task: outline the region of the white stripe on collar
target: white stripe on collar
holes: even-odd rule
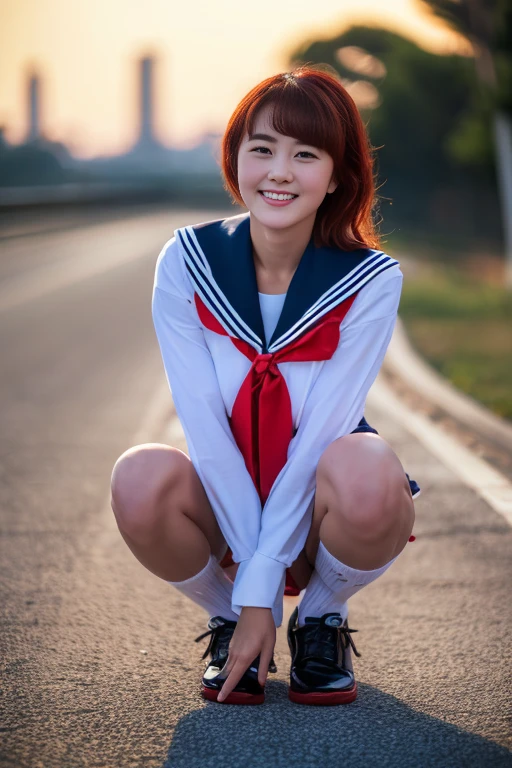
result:
[[[299,320],[269,347],[269,352],[273,353],[286,346],[328,312],[359,290],[379,273],[400,263],[383,253],[369,256],[340,281],[325,292]]]
[[[185,261],[197,291],[203,301],[228,333],[247,342],[261,354],[264,345],[262,341],[257,335],[245,322],[236,311],[221,290],[213,277],[211,269],[191,227],[186,227],[175,231],[183,247]]]

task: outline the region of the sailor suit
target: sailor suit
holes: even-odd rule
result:
[[[279,318],[270,338],[265,335],[250,236],[250,213],[177,229],[161,250],[156,266],[152,304],[154,325],[175,407],[186,437],[190,458],[197,472],[238,569],[233,588],[232,609],[239,615],[244,605],[272,608],[277,627],[282,622],[282,602],[287,570],[303,549],[311,525],[317,463],[330,442],[354,431],[376,431],[363,419],[366,396],[379,370],[394,329],[403,279],[398,261],[383,252],[367,248],[350,251],[315,246],[312,238],[303,254],[285,296]]]

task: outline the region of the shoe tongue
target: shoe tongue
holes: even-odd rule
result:
[[[325,620],[331,616],[335,616],[341,619],[340,613],[335,612],[331,612],[322,615],[321,617],[305,617],[305,624],[319,624],[325,622]]]

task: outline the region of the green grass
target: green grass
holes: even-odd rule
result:
[[[433,366],[457,387],[481,402],[498,415],[512,420],[512,293],[495,285],[480,283],[453,267],[431,263],[418,271],[414,279],[406,276],[399,311],[413,345]]]

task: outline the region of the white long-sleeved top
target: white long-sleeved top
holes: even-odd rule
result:
[[[367,394],[378,373],[394,329],[403,279],[398,262],[381,252],[367,250],[341,272],[341,278],[317,295],[304,313],[299,305],[311,287],[314,263],[306,251],[301,276],[289,286],[291,318],[300,317],[289,327],[275,329],[273,344],[265,346],[261,326],[244,321],[233,306],[243,307],[242,299],[252,301],[247,285],[255,286],[252,273],[246,286],[241,278],[243,297],[235,296],[227,281],[222,291],[218,250],[208,253],[208,230],[183,228],[163,246],[156,265],[152,305],[154,324],[176,411],[185,432],[190,457],[204,487],[223,534],[232,551],[234,561],[240,563],[233,590],[232,609],[239,614],[243,606],[272,607],[276,627],[281,624],[285,572],[303,549],[310,528],[315,489],[315,473],[320,456],[331,442],[355,430],[363,415]],[[279,367],[289,390],[295,434],[289,445],[287,461],[274,482],[263,509],[257,491],[232,434],[229,421],[236,396],[251,366],[251,361],[235,347],[232,317],[236,316],[240,336],[260,338],[252,344],[260,352],[277,348],[313,324],[315,312],[320,315],[342,297],[356,293],[354,301],[340,324],[340,341],[332,357],[325,361],[280,363]],[[203,327],[195,304],[195,294],[201,295],[224,326],[226,336]],[[233,221],[243,220],[236,237],[248,236],[247,217],[232,217]],[[233,253],[230,239],[225,247],[234,266]],[[332,248],[325,256],[332,262]],[[245,254],[245,269],[251,271]],[[293,313],[296,296],[298,309]]]

